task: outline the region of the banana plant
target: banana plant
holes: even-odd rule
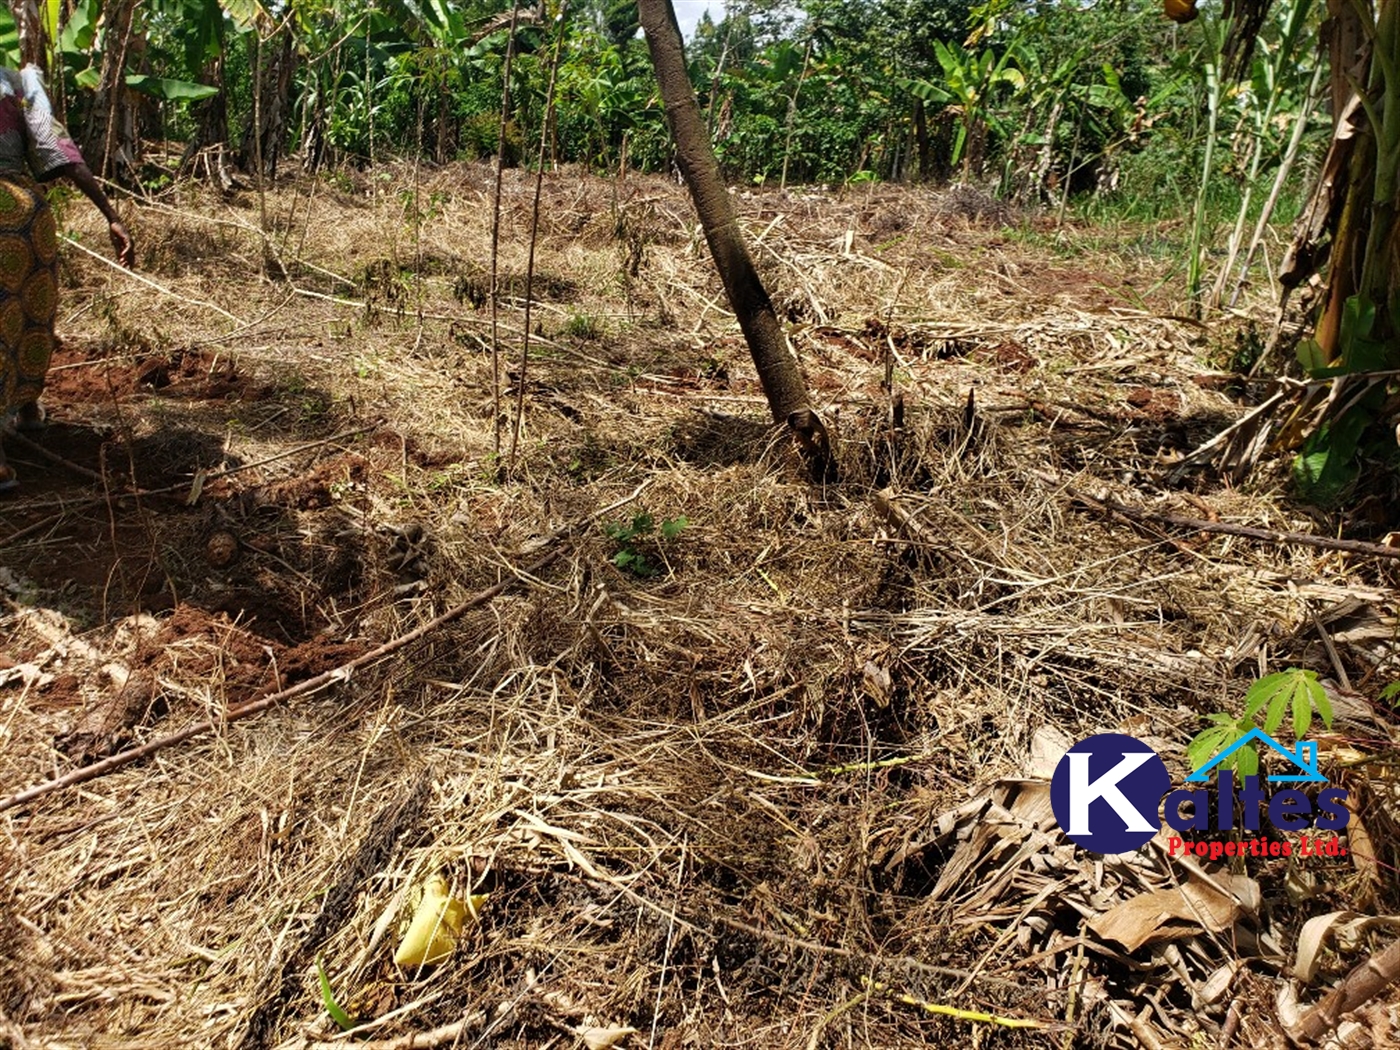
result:
[[[991,96],[999,85],[1009,85],[1016,91],[1025,86],[1024,74],[1011,63],[1017,48],[1009,46],[998,56],[990,46],[979,52],[970,51],[958,44],[934,41],[935,56],[943,70],[942,84],[920,79],[902,79],[899,85],[928,105],[949,105],[957,115],[959,123],[952,150],[952,163],[962,162],[964,181],[980,171],[987,132],[1003,133],[1005,124],[991,105]]]

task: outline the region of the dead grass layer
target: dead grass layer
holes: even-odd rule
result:
[[[489,308],[490,170],[397,168],[273,186],[264,245],[255,200],[182,184],[130,210],[148,285],[67,249],[60,354],[39,449],[10,444],[25,490],[0,506],[0,794],[338,666],[519,570],[538,549],[561,549],[557,561],[423,642],[312,696],[0,816],[0,1047],[332,1046],[315,965],[375,1046],[574,1047],[588,1028],[635,1027],[627,1046],[1268,1046],[1304,920],[1336,909],[1395,914],[1394,721],[1368,700],[1396,676],[1394,568],[1334,553],[1138,526],[1089,512],[1072,494],[1271,528],[1375,536],[1391,505],[1343,520],[1288,502],[1279,467],[1234,490],[1206,473],[1166,488],[1163,469],[1242,413],[1248,392],[1220,368],[1236,332],[1182,320],[1173,275],[1148,254],[1076,251],[1093,233],[987,209],[975,194],[876,187],[846,194],[742,192],[741,217],[819,405],[840,438],[841,483],[814,487],[768,422],[755,375],[681,190],[657,178],[610,183],[572,171],[545,180],[528,370],[519,363],[531,179],[507,172],[502,220],[502,457],[495,455]],[[1322,747],[1376,856],[1185,865],[1152,846],[1119,862],[1077,853],[1049,818],[1043,778],[1068,741],[1114,729],[1154,741],[1177,773],[1204,713],[1232,709],[1255,674],[1295,664],[1323,672],[1340,712]],[[428,972],[401,972],[390,959],[413,894],[431,874],[491,898],[451,958]],[[1088,920],[1178,885],[1227,884],[1254,881],[1202,921],[1141,918],[1131,947]],[[1365,932],[1325,957],[1304,1004],[1376,945]],[[613,540],[603,530],[641,515],[687,521],[679,536]],[[100,231],[74,207],[63,224],[94,245]],[[880,383],[888,360],[904,407],[899,421]],[[520,383],[526,408],[514,464],[508,456]],[[622,549],[646,559],[650,576],[614,564]],[[1040,1023],[1014,1028],[941,1008]],[[1363,1020],[1383,1046],[1384,1010]]]

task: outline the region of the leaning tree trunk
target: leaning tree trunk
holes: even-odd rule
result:
[[[670,0],[638,0],[638,8],[668,120],[677,146],[677,161],[690,193],[729,300],[750,348],[774,421],[791,429],[817,478],[829,481],[835,479],[835,462],[829,436],[812,406],[803,378],[788,348],[778,318],[745,244],[688,75],[678,23]]]

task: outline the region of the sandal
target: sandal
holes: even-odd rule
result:
[[[0,494],[6,493],[14,490],[19,487],[19,482],[13,469],[7,465],[0,464]]]

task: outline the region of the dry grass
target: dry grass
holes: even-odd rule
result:
[[[200,499],[122,498],[17,453],[29,491],[0,509],[9,668],[0,673],[0,791],[17,790],[131,739],[144,740],[344,661],[492,584],[563,526],[564,558],[488,606],[344,684],[0,818],[0,1046],[300,1046],[332,1038],[314,967],[321,958],[341,1004],[379,1040],[458,1023],[455,1046],[573,1046],[584,1026],[634,1025],[630,1046],[1116,1046],[1143,1038],[1126,1020],[1155,995],[1154,1031],[1215,1039],[1232,1000],[1256,1042],[1272,1025],[1272,983],[1301,920],[1362,891],[1375,911],[1397,910],[1395,884],[1344,863],[1318,869],[1314,900],[1284,898],[1285,865],[1253,871],[1276,904],[1252,919],[1255,963],[1221,1001],[1192,1006],[1201,981],[1230,954],[1208,936],[1178,952],[1090,950],[1067,934],[1122,893],[1172,877],[1168,864],[1095,873],[1054,831],[1020,855],[958,853],[989,820],[984,800],[1035,770],[1037,736],[1126,729],[1178,755],[1205,712],[1226,709],[1261,666],[1301,662],[1337,676],[1308,612],[1361,599],[1331,632],[1343,671],[1366,697],[1395,677],[1393,570],[1339,555],[1148,531],[1077,510],[1066,490],[1273,527],[1328,531],[1265,473],[1246,491],[1198,475],[1190,492],[1160,486],[1162,469],[1241,412],[1205,365],[1213,333],[1179,319],[1148,260],[1046,251],[1055,232],[1033,217],[1006,229],[974,199],[886,187],[833,196],[745,194],[740,211],[819,404],[840,434],[842,483],[815,489],[768,427],[757,382],[680,190],[657,179],[612,185],[572,171],[547,180],[527,412],[516,467],[504,480],[495,461],[486,311],[473,309],[490,223],[487,168],[401,169],[276,186],[270,251],[289,280],[264,279],[255,205],[183,185],[135,214],[144,270],[164,293],[69,252],[65,328],[73,349],[53,383],[51,446],[76,463],[154,488],[208,473]],[[389,957],[412,892],[433,872],[492,898],[453,958],[429,974],[401,973]],[[623,572],[603,527],[643,514],[689,521],[675,540],[638,540],[655,576]],[[502,267],[523,274],[530,180],[508,177]],[[928,1013],[896,996],[1046,1022],[1048,1031],[1006,1029]],[[1392,865],[1389,783],[1376,776],[1362,816]],[[1349,736],[1384,754],[1393,729],[1353,701]],[[503,311],[506,405],[517,373],[519,309]],[[891,428],[881,382],[890,353],[905,424]],[[230,567],[210,562],[214,533],[232,533],[242,551]],[[598,522],[588,516],[643,485],[634,502]],[[966,880],[939,885],[954,857]],[[90,216],[65,217],[94,242]]]

